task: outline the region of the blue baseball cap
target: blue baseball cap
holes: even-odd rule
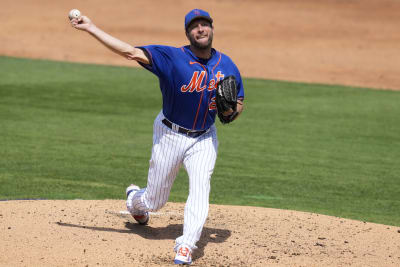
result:
[[[199,9],[192,9],[185,17],[185,29],[187,32],[187,29],[191,22],[195,20],[196,19],[204,19],[208,21],[212,24],[213,20],[210,16],[209,13],[203,10]]]

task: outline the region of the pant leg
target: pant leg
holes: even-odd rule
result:
[[[216,161],[218,144],[215,126],[213,126],[210,132],[199,138],[195,145],[187,151],[183,164],[184,164],[189,176],[189,195],[185,206],[184,217],[184,224],[183,235],[176,239],[176,245],[185,244],[193,249],[196,248],[196,243],[200,238],[202,230],[208,215],[209,205],[210,182]]]
[[[156,119],[154,124],[153,145],[148,175],[147,187],[142,189],[134,195],[132,202],[133,208],[135,214],[141,214],[147,211],[155,211],[163,207],[168,200],[171,188],[182,163],[185,150],[187,145],[184,136],[174,132],[162,124],[163,115],[160,113]]]

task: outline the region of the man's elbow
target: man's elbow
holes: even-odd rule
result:
[[[142,49],[131,47],[132,48],[123,53],[123,56],[129,60],[133,60],[146,64],[150,64],[150,61],[146,54],[144,53]]]
[[[137,55],[136,48],[132,46],[129,47],[122,52],[121,53],[122,56],[129,60],[136,60],[136,58],[135,58]]]

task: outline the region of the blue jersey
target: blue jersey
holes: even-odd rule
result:
[[[221,79],[230,75],[235,76],[238,86],[238,99],[243,100],[244,96],[243,84],[239,70],[230,58],[224,54],[212,48],[212,54],[211,58],[206,60],[196,57],[192,52],[188,46],[179,48],[167,46],[154,45],[139,47],[145,51],[150,60],[150,64],[139,63],[144,67],[156,75],[159,79],[163,102],[163,114],[168,120],[185,128],[193,130],[204,130],[210,128],[215,121],[216,113],[215,93],[216,85]]]

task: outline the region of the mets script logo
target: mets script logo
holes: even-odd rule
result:
[[[182,85],[181,90],[181,92],[189,92],[191,93],[197,91],[195,92],[200,92],[206,89],[206,86],[208,91],[212,91],[212,90],[216,89],[216,85],[224,76],[219,70],[216,75],[215,74],[217,80],[213,79],[211,79],[207,88],[207,78],[205,79],[205,83],[203,86],[203,81],[206,76],[207,76],[206,71],[195,71],[192,76],[190,82],[186,85]]]

